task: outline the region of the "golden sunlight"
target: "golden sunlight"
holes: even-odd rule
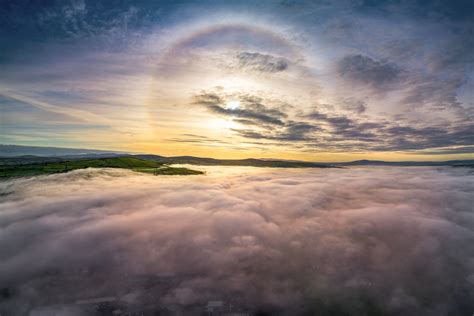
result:
[[[222,119],[218,118],[220,119],[214,119],[209,121],[208,126],[212,128],[212,129],[223,130],[227,130],[236,129],[240,127],[240,125],[232,120],[233,119]],[[231,108],[230,109],[234,110],[237,108]]]
[[[226,109],[231,110],[236,110],[240,108],[240,102],[235,100],[233,100],[228,102],[227,102],[225,106]]]

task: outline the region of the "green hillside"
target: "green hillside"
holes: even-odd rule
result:
[[[57,162],[50,162],[11,166],[0,166],[0,178],[22,177],[49,174],[62,173],[74,170],[88,168],[119,168],[158,175],[184,175],[203,174],[203,172],[184,168],[173,168],[159,162],[131,157],[116,157],[114,158],[84,159],[78,160],[72,160]]]

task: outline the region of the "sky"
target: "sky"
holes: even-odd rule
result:
[[[56,315],[79,316],[96,314],[73,302],[87,299],[116,296],[127,305],[182,308],[188,312],[162,313],[166,315],[200,315],[208,301],[221,300],[252,311],[251,315],[398,315],[413,316],[470,315],[474,307],[474,224],[473,203],[474,173],[464,168],[375,168],[283,169],[240,167],[199,167],[207,171],[206,176],[153,176],[120,169],[84,169],[56,175],[12,179],[0,183],[0,282],[4,299],[0,301],[0,310],[7,315]],[[194,306],[201,306],[199,312],[193,311]]]
[[[408,160],[440,160],[474,158],[474,3],[470,1],[366,1],[362,0],[320,1],[94,1],[81,0],[61,1],[16,1],[1,0],[0,8],[0,144],[65,147],[152,153],[164,155],[190,155],[223,158],[255,157],[323,161],[340,161],[360,159]]]

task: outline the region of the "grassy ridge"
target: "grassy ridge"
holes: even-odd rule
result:
[[[38,163],[12,166],[0,166],[0,178],[22,177],[69,172],[73,170],[88,168],[118,168],[158,175],[186,175],[203,174],[203,172],[184,168],[176,168],[167,166],[162,163],[150,160],[145,160],[132,157],[116,157],[114,158],[86,159],[57,162]]]
[[[166,166],[166,167],[150,169],[151,168],[145,168],[131,169],[138,172],[151,173],[155,175],[195,175],[204,174],[202,171],[194,170],[186,168],[182,168],[172,167]]]

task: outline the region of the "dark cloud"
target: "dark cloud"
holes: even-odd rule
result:
[[[236,57],[238,60],[238,65],[240,68],[249,69],[255,71],[267,73],[272,73],[284,71],[288,68],[288,62],[285,58],[277,57],[271,55],[258,53],[254,52],[240,52]]]
[[[366,102],[363,101],[358,99],[353,98],[349,98],[342,101],[342,108],[343,108],[349,111],[359,114],[363,113],[367,110],[367,106]]]
[[[93,298],[113,297],[120,301],[121,311],[145,308],[169,308],[168,314],[193,315],[202,313],[208,301],[223,300],[254,314],[291,315],[325,314],[330,315],[405,315],[409,316],[468,315],[474,308],[474,267],[471,259],[474,255],[473,174],[462,168],[442,169],[414,168],[278,170],[215,167],[206,169],[207,175],[193,178],[157,177],[120,170],[80,170],[65,174],[0,182],[0,313],[8,315],[96,315],[100,313],[76,302]]]
[[[337,151],[398,151],[431,150],[442,147],[445,153],[449,153],[449,147],[453,147],[452,153],[458,153],[469,146],[474,145],[472,117],[468,110],[458,106],[464,117],[455,124],[450,123],[432,124],[409,123],[403,118],[390,120],[386,119],[369,120],[359,115],[365,112],[367,105],[362,100],[350,98],[343,99],[337,107],[326,105],[317,107],[325,110],[318,109],[291,117],[286,114],[288,105],[282,106],[267,106],[273,102],[250,94],[239,94],[228,96],[222,92],[204,92],[194,97],[194,103],[206,107],[211,113],[232,118],[245,127],[232,130],[235,134],[248,139],[259,140],[267,140],[297,148]],[[240,99],[241,109],[226,109],[225,105],[228,100]],[[340,108],[349,112],[340,112],[335,109]],[[200,139],[193,139],[192,142],[199,143]],[[449,101],[448,95],[440,94],[447,98],[445,102]],[[414,99],[403,102],[418,102]],[[431,99],[437,94],[434,90]],[[280,100],[279,104],[286,104]]]
[[[241,106],[235,109],[226,108],[226,102],[230,101],[215,93],[210,93],[204,92],[194,97],[193,103],[199,105],[206,107],[211,112],[219,115],[232,117],[241,118],[252,124],[259,124],[282,125],[284,124],[282,120],[286,115],[286,114],[275,108],[268,107],[261,103],[261,99],[259,98],[244,95],[236,98],[240,98]]]
[[[301,117],[304,121],[297,122],[289,120],[284,121],[284,125],[277,128],[267,129],[263,128],[255,129],[249,128],[233,130],[240,136],[251,139],[264,139],[282,142],[290,146],[296,146],[306,148],[310,148],[322,150],[341,151],[395,151],[432,150],[444,147],[443,153],[471,153],[470,146],[474,145],[473,138],[474,132],[472,124],[469,124],[469,120],[453,125],[423,126],[411,126],[383,120],[369,122],[340,114],[333,114],[314,111]],[[451,152],[447,147],[453,147]],[[299,144],[293,143],[293,141],[301,143]]]
[[[329,131],[334,141],[340,141],[344,142],[353,140],[366,142],[370,143],[377,140],[376,130],[381,128],[383,124],[377,123],[368,123],[358,122],[357,120],[341,115],[336,116],[314,111],[306,116],[314,121],[323,123],[328,125]]]
[[[326,138],[326,142],[336,142],[330,145],[337,147],[337,142],[357,141],[353,145],[361,150],[390,151],[397,151],[423,149],[454,146],[464,146],[473,145],[474,128],[467,122],[452,126],[441,125],[437,126],[414,126],[400,125],[395,122],[386,121],[374,122],[364,122],[342,116],[331,116],[317,112],[313,112],[307,116],[317,121],[325,122],[331,126],[332,135]],[[454,150],[459,153],[459,148]]]
[[[319,127],[312,124],[297,122],[288,122],[286,125],[286,130],[284,134],[282,135],[284,139],[293,140],[300,140],[305,138],[310,133],[311,133],[322,130]]]
[[[313,133],[321,130],[319,127],[312,124],[297,122],[286,122],[284,127],[277,129],[255,131],[250,129],[235,129],[234,131],[239,135],[246,138],[257,139],[264,139],[277,141],[282,142],[290,142],[295,141],[299,142],[301,141],[305,142],[310,140],[314,140],[314,135]]]
[[[359,55],[347,55],[338,62],[338,71],[340,75],[356,82],[378,88],[397,81],[400,77],[401,71],[398,67],[392,64],[378,61],[366,56],[358,54]]]

